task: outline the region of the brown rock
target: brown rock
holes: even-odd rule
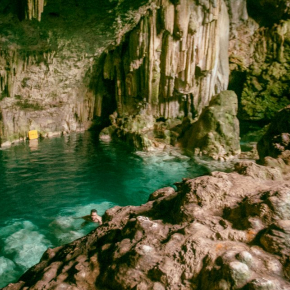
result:
[[[263,166],[257,164],[251,161],[243,161],[235,164],[235,170],[239,173],[243,175],[252,176],[250,177],[257,178],[266,180],[270,179],[277,180],[282,180],[283,176],[281,170],[279,170],[279,167],[275,167]]]
[[[157,199],[167,196],[169,196],[175,193],[175,192],[174,188],[170,187],[164,187],[166,188],[162,188],[157,190],[150,195],[148,201],[156,200]]]

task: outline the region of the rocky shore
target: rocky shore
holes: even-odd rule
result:
[[[170,187],[160,189],[151,194],[147,203],[140,206],[115,207],[108,210],[104,217],[104,224],[88,235],[71,243],[45,252],[40,262],[21,277],[18,283],[8,285],[4,290],[31,289],[151,289],[157,290],[168,289],[282,289],[290,289],[290,262],[289,258],[290,234],[290,180],[279,174],[279,170],[257,165],[251,162],[245,162],[237,165],[238,172],[230,173],[214,172],[210,175],[186,180],[176,184],[177,190]]]
[[[162,188],[152,193],[146,203],[140,206],[113,207],[105,212],[102,225],[88,235],[71,243],[46,251],[40,262],[29,270],[20,278],[18,283],[8,285],[4,290],[37,289],[91,289],[182,290],[188,289],[209,290],[228,290],[232,289],[255,290],[290,290],[290,167],[288,133],[280,126],[281,116],[288,115],[289,107],[280,112],[274,123],[268,128],[267,137],[276,127],[275,132],[282,131],[283,150],[270,138],[264,139],[264,147],[279,147],[280,155],[260,158],[269,165],[259,165],[252,161],[237,162],[233,173],[216,172],[193,179],[185,179],[175,184],[177,189],[170,187]],[[282,139],[276,136],[274,140]],[[276,166],[269,166],[275,162]]]
[[[46,137],[93,129],[105,129],[106,136],[116,130],[116,135],[138,149],[144,149],[176,143],[179,137],[183,139],[180,143],[200,154],[226,159],[240,152],[235,138],[229,138],[223,148],[216,144],[224,135],[224,130],[230,123],[232,128],[237,127],[235,117],[241,122],[256,122],[262,126],[269,124],[278,111],[289,104],[289,32],[290,26],[289,1],[282,0],[277,4],[272,0],[249,1],[243,0],[179,0],[120,0],[102,1],[88,0],[84,2],[74,0],[60,1],[20,1],[13,0],[0,2],[0,146],[5,147],[26,139],[29,130],[38,130],[41,137]],[[233,90],[237,96],[235,116],[230,112],[227,120],[212,123],[222,130],[219,135],[208,131],[205,137],[210,146],[204,146],[204,140],[195,140],[193,122],[198,121],[202,125],[201,115],[222,117],[206,110],[218,95],[223,94],[227,90]],[[179,133],[187,135],[185,141]]]

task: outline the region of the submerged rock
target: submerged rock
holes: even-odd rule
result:
[[[103,218],[104,224],[88,235],[64,246],[47,250],[40,262],[23,275],[18,283],[8,285],[4,290],[19,289],[168,289],[197,289],[201,290],[232,289],[290,289],[289,274],[289,181],[269,179],[231,173],[213,172],[211,175],[188,179],[176,184],[178,190],[168,187],[154,192],[147,203],[140,206],[115,207],[107,210]]]

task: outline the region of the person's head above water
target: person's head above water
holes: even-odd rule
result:
[[[98,221],[98,217],[97,210],[96,209],[92,209],[91,212],[90,216],[91,216],[92,221]]]

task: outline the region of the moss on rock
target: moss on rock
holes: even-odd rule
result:
[[[198,121],[192,123],[186,131],[183,137],[181,137],[180,141],[183,146],[193,151],[197,154],[206,155],[210,156],[215,159],[222,158],[226,158],[240,153],[239,136],[239,122],[236,116],[237,112],[237,95],[232,91],[223,91],[212,99],[208,107],[205,108]]]
[[[288,72],[288,65],[283,63],[273,62],[275,63],[262,64],[261,69],[257,69],[257,64],[251,68],[243,89],[241,96],[241,105],[239,113],[239,117],[244,120],[265,121],[270,121],[278,111],[290,103],[289,93],[290,87]]]

